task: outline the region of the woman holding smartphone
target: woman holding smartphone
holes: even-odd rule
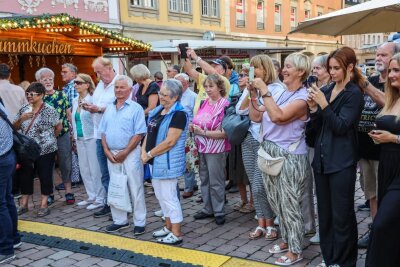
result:
[[[400,261],[400,250],[398,245],[398,238],[400,235],[400,196],[399,192],[400,186],[400,85],[400,54],[394,55],[389,64],[388,75],[388,79],[385,85],[385,95],[386,99],[384,107],[376,119],[377,130],[370,131],[369,135],[375,142],[381,144],[381,148],[378,172],[378,187],[377,191],[378,203],[378,210],[373,222],[367,254],[366,266],[370,267],[381,266],[398,266]]]
[[[354,50],[348,47],[342,47],[332,52],[328,57],[328,69],[331,76],[332,82],[323,92],[314,84],[309,89],[308,103],[310,110],[312,127],[316,130],[315,153],[312,165],[315,179],[319,219],[320,246],[325,263],[319,266],[329,266],[333,265],[346,266],[355,266],[357,259],[357,223],[354,210],[354,198],[356,175],[356,165],[358,160],[357,151],[357,128],[361,113],[364,106],[363,95],[360,89],[365,84],[365,80],[356,65],[356,56]]]

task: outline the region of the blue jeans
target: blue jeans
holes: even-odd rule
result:
[[[193,192],[195,184],[196,184],[195,177],[195,173],[192,171],[188,171],[190,172],[185,172],[184,177],[184,192]]]
[[[108,188],[110,180],[109,172],[107,162],[107,158],[104,152],[101,141],[102,140],[98,139],[96,141],[96,149],[98,161],[99,163],[102,176],[101,179],[102,184],[106,192],[106,198],[108,193]]]
[[[16,158],[15,154],[13,150],[10,151],[0,157],[0,255],[9,255],[14,253],[13,245],[20,242],[20,236],[18,232],[17,226],[18,220],[17,212],[12,193],[12,178],[15,171],[16,162]]]

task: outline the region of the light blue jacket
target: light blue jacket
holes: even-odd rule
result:
[[[186,166],[185,145],[186,135],[188,123],[186,122],[185,128],[182,132],[176,144],[168,151],[153,158],[153,164],[152,179],[167,179],[176,178],[182,176],[185,172]],[[156,141],[156,146],[162,142],[166,139],[169,128],[170,123],[175,112],[180,111],[185,111],[179,100],[171,108],[164,118],[158,130]],[[156,107],[156,108],[149,112],[149,116],[148,121],[149,121],[158,113],[165,107],[160,105]],[[186,111],[185,113],[187,118]]]

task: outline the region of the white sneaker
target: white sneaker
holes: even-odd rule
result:
[[[158,210],[154,212],[154,215],[158,217],[163,217],[164,215],[162,210]]]
[[[91,210],[99,208],[104,206],[104,204],[102,203],[95,203],[97,202],[93,203],[85,208],[88,210]]]
[[[84,206],[88,205],[92,203],[93,202],[88,200],[84,200],[77,203],[78,206]]]
[[[320,243],[320,239],[318,231],[314,236],[310,238],[310,243],[313,244],[318,244]]]
[[[171,231],[167,229],[168,228],[164,226],[163,228],[157,231],[153,232],[152,236],[155,237],[163,237],[169,234],[170,232],[171,234]]]

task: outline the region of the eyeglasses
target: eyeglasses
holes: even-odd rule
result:
[[[31,92],[27,92],[25,93],[27,97],[31,97],[36,96],[41,94],[37,93]]]
[[[74,81],[74,84],[79,85],[85,84],[87,82],[83,81]]]
[[[40,81],[45,82],[52,82],[55,80],[52,78],[46,78],[44,79],[40,79]]]
[[[246,74],[239,74],[239,78],[248,77],[248,75]]]
[[[164,94],[159,91],[158,94],[160,96],[164,97],[168,97],[169,95],[168,94]]]

